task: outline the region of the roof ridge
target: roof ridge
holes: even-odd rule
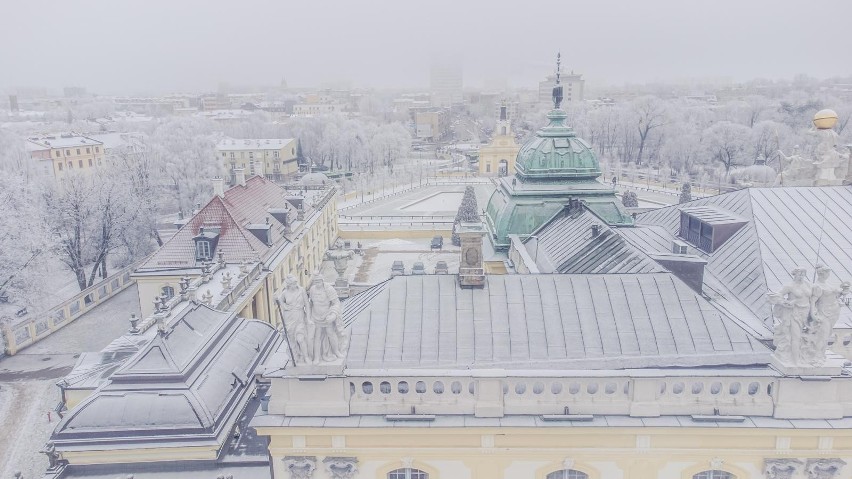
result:
[[[259,255],[261,254],[258,252],[249,236],[259,242],[260,241],[254,235],[249,232],[246,234],[247,232],[243,226],[236,219],[234,213],[229,205],[229,202],[225,198],[221,198],[221,202],[226,212],[227,216],[236,227],[237,231],[239,232],[241,237],[247,242],[251,251]]]
[[[757,240],[756,251],[757,249],[758,268],[760,272],[760,279],[763,283],[764,287],[768,290],[768,284],[766,276],[765,265],[766,264],[762,258],[763,252],[761,237],[755,217],[755,206],[753,203],[752,193],[749,188],[746,188],[746,194],[749,217],[747,220],[751,225]],[[759,313],[752,311],[755,315],[759,317]]]

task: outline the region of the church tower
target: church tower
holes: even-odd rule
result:
[[[493,176],[504,177],[513,173],[515,168],[515,158],[520,148],[516,142],[511,127],[511,122],[508,107],[504,99],[501,103],[498,112],[498,118],[494,130],[494,137],[489,144],[480,148],[479,157],[479,173],[483,176]]]

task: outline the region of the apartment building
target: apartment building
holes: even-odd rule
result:
[[[298,172],[297,152],[297,139],[235,139],[227,138],[217,143],[217,155],[219,159],[230,173],[230,184],[234,184],[236,180],[234,170],[242,167],[248,176],[262,176],[268,179],[279,181],[291,176]]]

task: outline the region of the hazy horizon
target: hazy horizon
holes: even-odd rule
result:
[[[285,79],[292,88],[343,82],[354,87],[427,88],[431,63],[449,61],[463,64],[465,87],[491,88],[505,84],[531,88],[553,70],[555,51],[562,51],[564,68],[582,73],[591,84],[670,82],[688,78],[716,78],[743,81],[755,78],[791,78],[800,73],[820,78],[851,75],[852,71],[840,58],[838,45],[848,40],[852,2],[834,1],[806,4],[789,0],[717,1],[698,7],[694,3],[671,0],[584,3],[549,0],[521,5],[476,1],[461,3],[436,0],[417,10],[408,2],[381,1],[289,3],[254,0],[234,4],[220,0],[134,1],[83,0],[78,2],[10,1],[2,9],[6,22],[0,36],[0,89],[83,87],[100,94],[130,94],[154,92],[216,90],[220,84],[273,85]],[[520,31],[535,31],[534,35],[517,36]]]

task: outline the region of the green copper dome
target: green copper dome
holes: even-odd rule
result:
[[[604,185],[598,181],[601,171],[598,161],[589,144],[577,136],[573,129],[565,125],[566,113],[558,108],[560,91],[554,91],[555,109],[548,114],[549,124],[537,131],[536,136],[522,146],[516,158],[516,172],[514,176],[500,178],[486,208],[485,219],[492,244],[497,251],[509,250],[511,240],[508,236],[514,234],[523,237],[532,234],[574,200],[611,226],[626,226],[634,224],[631,215],[625,210],[611,185]]]
[[[537,131],[536,136],[524,144],[517,155],[515,167],[518,180],[525,182],[594,179],[601,175],[599,163],[589,144],[577,136],[573,129],[565,124],[566,112],[556,109],[548,113],[549,124]]]

